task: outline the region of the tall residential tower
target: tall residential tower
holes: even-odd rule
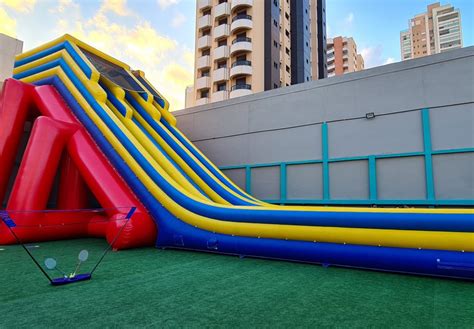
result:
[[[186,107],[194,106],[241,96],[325,77],[326,67],[325,0],[197,0],[196,13],[195,58],[194,85],[186,89]]]
[[[359,71],[364,69],[364,60],[361,54],[357,54],[357,46],[352,37],[348,37],[337,36],[339,37],[329,38],[327,42],[327,64],[328,77]]]
[[[409,20],[409,29],[400,32],[401,59],[404,60],[421,57],[463,47],[462,37],[461,18],[460,11],[449,4],[441,6],[439,2],[434,4],[428,5],[426,13],[419,14]]]

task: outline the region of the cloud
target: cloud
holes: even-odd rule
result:
[[[170,103],[170,109],[174,110],[184,108],[184,95],[183,91],[186,85],[192,84],[193,76],[194,54],[190,49],[181,45],[174,39],[157,32],[149,22],[139,17],[135,17],[127,24],[123,24],[121,16],[108,16],[102,11],[98,11],[94,17],[84,20],[79,13],[79,17],[73,18],[73,12],[69,13],[60,19],[56,25],[56,31],[59,35],[65,31],[120,60],[130,65],[132,69],[139,69],[145,72],[147,78]]]
[[[383,65],[385,65],[389,64],[394,63],[396,62],[395,58],[391,57],[387,58],[384,62]]]
[[[100,49],[126,62],[137,63],[148,66],[157,65],[167,57],[167,53],[175,49],[177,45],[176,41],[167,37],[160,35],[151,26],[149,22],[140,20],[132,27],[110,21],[100,10],[95,16],[84,22],[80,20],[71,20],[66,17],[63,19],[59,20],[56,28],[57,32],[66,31],[78,38],[83,40]]]
[[[165,9],[173,5],[179,4],[180,0],[158,0],[158,4],[160,7],[160,8],[164,10]]]
[[[375,46],[368,47],[361,49],[360,53],[364,59],[365,67],[369,68],[382,65],[383,63],[382,54],[383,48],[380,44]]]
[[[35,6],[36,2],[36,0],[0,0],[0,5],[3,5],[9,8],[22,13],[27,13],[33,10]]]
[[[127,7],[127,1],[125,0],[104,0],[99,12],[111,12],[116,14],[120,16],[128,16],[133,14],[131,10]]]
[[[173,18],[171,23],[172,27],[177,28],[181,26],[185,23],[187,19],[186,16],[181,13],[177,13]]]
[[[353,23],[354,19],[354,15],[351,11],[351,13],[349,13],[347,17],[345,19],[346,24],[350,24],[349,25]]]
[[[0,6],[0,23],[1,21],[0,28],[0,33],[2,33],[8,35],[12,37],[16,37],[16,29],[17,23],[15,19],[9,16],[7,12],[2,8]]]
[[[50,8],[48,11],[51,13],[56,14],[61,14],[66,12],[67,11],[79,11],[80,9],[79,5],[71,0],[59,0],[58,5],[58,6],[54,8]]]
[[[172,111],[184,108],[184,92],[185,88],[193,83],[193,71],[186,68],[183,65],[173,62],[164,67],[164,68],[159,74],[151,76],[150,81],[153,81],[157,83],[156,87],[163,93],[170,103],[170,108]]]
[[[194,52],[187,50],[184,54],[183,56],[184,60],[189,67],[193,68],[194,66]]]

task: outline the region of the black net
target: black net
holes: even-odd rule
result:
[[[116,208],[112,209],[76,210],[17,211],[0,210],[0,234],[2,238],[0,243],[8,243],[8,246],[2,246],[1,250],[7,250],[12,244],[16,243],[20,245],[31,259],[32,265],[37,267],[53,285],[60,285],[90,279],[109,250],[111,250],[125,228],[133,214],[134,208]]]

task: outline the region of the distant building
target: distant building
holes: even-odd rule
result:
[[[340,36],[333,38],[329,38],[327,41],[327,65],[328,77],[345,74],[351,72],[359,71],[364,69],[364,61],[362,56],[357,53],[357,46],[353,38],[349,37],[349,38]]]
[[[196,7],[195,57],[194,82],[192,89],[186,88],[186,107],[205,104],[308,81],[326,77],[325,0],[197,0]]]
[[[446,51],[453,49],[457,49],[463,47],[462,36],[461,18],[460,11],[449,4],[441,6],[439,2],[427,6],[427,12],[419,14],[409,20],[409,29],[400,32],[401,59],[404,60],[421,57]]]
[[[0,34],[0,83],[6,79],[11,77],[13,69],[15,58],[16,55],[21,53],[23,48],[23,41],[21,41],[1,33]]]

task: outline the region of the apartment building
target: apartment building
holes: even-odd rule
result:
[[[326,77],[325,46],[326,41],[325,30],[325,0],[197,0],[196,15],[194,85],[186,89],[186,107],[195,106],[242,96],[315,79]]]
[[[11,77],[13,69],[15,58],[16,55],[21,53],[23,48],[23,41],[14,38],[1,33],[0,34],[0,83],[6,79]]]
[[[463,47],[462,37],[461,16],[460,11],[449,4],[440,6],[440,3],[434,3],[427,6],[427,12],[419,14],[409,20],[409,29],[400,32],[400,37],[401,59],[404,60],[421,57]]]
[[[327,67],[328,77],[345,74],[351,72],[359,71],[364,69],[364,59],[357,51],[357,46],[352,37],[345,37],[340,36],[327,39]]]

